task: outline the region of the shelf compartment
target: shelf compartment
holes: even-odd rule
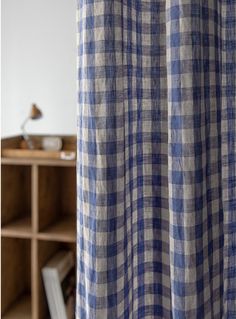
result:
[[[76,208],[76,170],[72,167],[64,167],[38,166],[38,216],[39,214],[38,223],[38,231],[40,235],[45,234],[51,236],[52,240],[59,238],[62,235],[65,241],[74,241],[73,231],[76,232],[75,224]],[[48,236],[46,239],[49,240]]]
[[[2,174],[1,197],[2,199],[1,204],[2,218],[1,223],[3,229],[11,231],[6,233],[18,237],[29,237],[28,235],[31,231],[31,166],[6,165],[2,165]]]
[[[37,278],[38,282],[39,295],[39,302],[40,306],[39,313],[39,319],[41,319],[50,318],[49,313],[46,295],[41,272],[43,267],[44,267],[51,258],[60,250],[69,250],[73,251],[74,255],[75,258],[76,254],[76,247],[75,243],[70,243],[39,240],[38,243],[38,269],[39,269]]]
[[[31,238],[32,234],[31,224],[31,220],[30,217],[22,217],[24,218],[20,218],[16,219],[2,227],[2,231],[1,229],[2,235],[4,237],[8,237],[27,238]]]
[[[75,242],[76,240],[76,221],[75,216],[61,216],[60,219],[47,227],[41,232],[38,234],[38,238],[42,240],[52,241],[69,242]]]
[[[19,319],[21,312],[17,315],[17,311],[21,310],[21,311],[26,313],[28,315],[23,318],[31,318],[31,241],[27,239],[13,238],[8,238],[2,237],[2,268],[1,266],[2,275],[1,288],[3,292],[1,297],[2,313],[2,318],[13,319]]]
[[[31,311],[31,296],[28,294],[24,294],[26,295],[21,296],[18,301],[17,300],[3,316],[2,319],[30,319],[32,318]]]

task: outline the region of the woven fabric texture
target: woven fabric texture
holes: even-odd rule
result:
[[[76,313],[77,319],[227,319],[236,319],[236,79],[236,0],[230,0],[122,0],[78,0],[78,181],[77,302]]]

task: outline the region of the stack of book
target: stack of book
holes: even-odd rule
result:
[[[42,269],[42,273],[46,294],[50,313],[51,319],[75,319],[75,263],[72,251],[60,251],[50,259],[46,266]]]

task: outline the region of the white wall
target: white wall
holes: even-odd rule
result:
[[[28,124],[27,128],[30,133],[63,134],[76,134],[76,0],[2,0],[2,110],[2,137],[18,134],[20,130],[20,125],[27,115],[29,111],[31,103],[36,102],[44,113],[43,119],[36,121],[32,121]]]

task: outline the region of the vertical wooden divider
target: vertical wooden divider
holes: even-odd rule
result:
[[[31,251],[31,284],[32,304],[32,319],[37,319],[39,318],[38,313],[39,315],[38,298],[38,270],[39,272],[38,265],[38,243],[36,238],[33,238],[32,240]]]
[[[32,319],[39,319],[38,313],[39,315],[38,292],[38,275],[40,270],[38,268],[38,240],[37,242],[38,222],[39,215],[38,208],[38,170],[38,165],[34,164],[31,167],[31,181],[32,185],[31,202],[32,225],[32,234],[33,232],[31,247],[31,283],[32,305]]]

